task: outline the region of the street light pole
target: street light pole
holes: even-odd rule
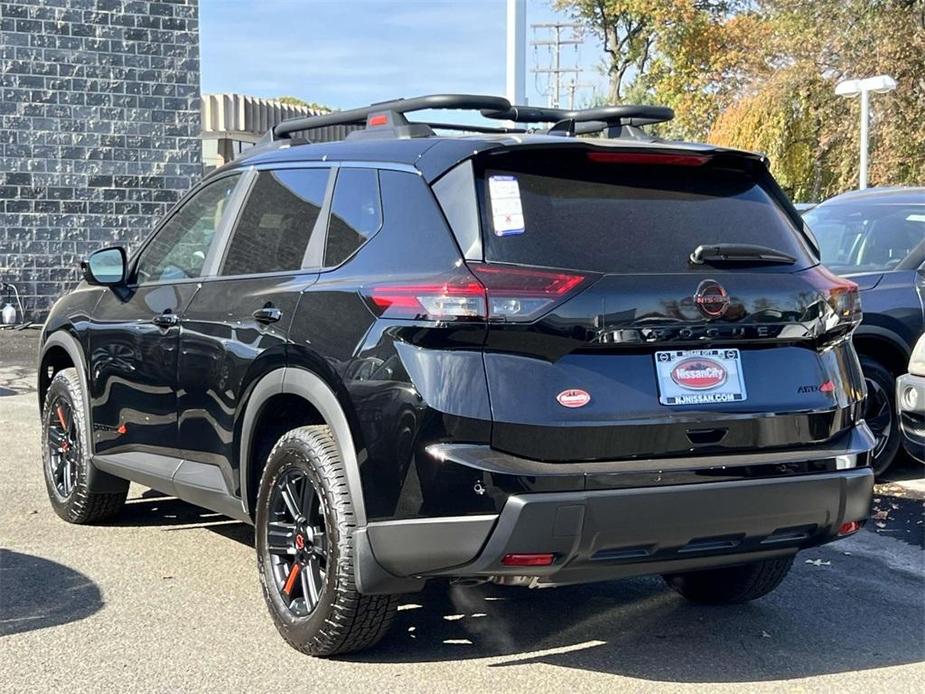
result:
[[[526,12],[526,0],[507,0],[506,29],[506,96],[512,104],[526,104],[525,75]]]
[[[860,146],[860,156],[859,189],[866,189],[868,182],[868,151],[869,129],[869,90],[862,90],[860,95],[861,105]]]
[[[896,83],[894,79],[885,75],[857,80],[845,80],[836,84],[835,93],[841,96],[861,96],[860,152],[859,189],[866,189],[868,184],[868,151],[869,129],[869,96],[871,92],[883,93],[896,89]]]

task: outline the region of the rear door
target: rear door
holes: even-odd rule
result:
[[[317,271],[305,268],[307,252],[321,222],[324,201],[330,187],[331,170],[327,166],[315,168],[266,169],[251,173],[253,180],[216,276],[205,280],[185,314],[180,335],[179,392],[179,438],[185,460],[219,466],[229,490],[239,489],[234,431],[250,386],[263,374],[286,363],[287,337],[302,291],[317,279]]]
[[[717,451],[806,444],[828,439],[847,426],[851,403],[861,396],[853,353],[842,338],[857,321],[854,287],[818,267],[806,241],[775,197],[777,193],[762,163],[739,156],[579,148],[516,152],[477,159],[475,177],[480,203],[484,263],[469,263],[489,292],[490,318],[485,360],[494,423],[491,441],[496,448],[539,460],[591,460],[684,455],[696,449]],[[690,257],[697,247],[730,244],[769,247],[790,260],[740,259],[696,262]]]

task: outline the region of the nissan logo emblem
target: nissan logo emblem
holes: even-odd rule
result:
[[[713,319],[722,317],[726,312],[730,304],[730,299],[725,289],[717,282],[711,279],[701,281],[693,297],[694,302],[699,310],[705,317]]]

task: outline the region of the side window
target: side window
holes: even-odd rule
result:
[[[185,203],[157,233],[153,240],[144,249],[137,266],[137,282],[142,283],[170,280],[179,280],[199,277],[225,210],[240,176],[235,175],[225,177],[206,186]]]
[[[331,171],[327,168],[268,171],[259,173],[232,237],[221,272],[222,275],[230,275],[298,270],[301,266],[312,232],[320,212]]]
[[[382,219],[378,172],[372,169],[341,168],[338,173],[333,196],[324,261],[324,266],[331,267],[341,264],[347,258],[381,227]]]

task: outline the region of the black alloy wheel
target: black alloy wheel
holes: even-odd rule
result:
[[[860,359],[867,390],[867,396],[864,407],[864,418],[876,441],[870,455],[870,464],[876,476],[880,477],[889,469],[899,455],[901,444],[894,398],[895,388],[895,380],[893,374],[879,362],[863,354]]]
[[[62,501],[69,498],[77,485],[82,456],[81,445],[72,403],[66,397],[58,396],[51,403],[46,412],[46,437],[48,474],[56,494]]]
[[[876,459],[881,457],[889,444],[894,428],[894,423],[892,399],[875,380],[867,377],[866,381],[868,393],[865,408],[864,418],[876,440],[875,446],[871,452],[872,457]]]
[[[267,547],[271,572],[276,587],[284,603],[296,617],[306,617],[315,610],[323,594],[328,573],[328,542],[326,530],[324,503],[320,494],[304,471],[292,468],[279,477],[271,493],[267,526]]]

